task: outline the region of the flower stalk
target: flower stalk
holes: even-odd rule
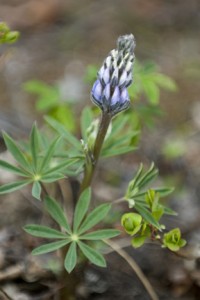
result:
[[[117,49],[113,49],[109,54],[105,60],[97,75],[97,79],[95,82],[91,91],[91,101],[100,108],[102,112],[102,115],[96,139],[93,146],[92,153],[88,153],[88,158],[85,167],[84,177],[81,185],[80,192],[87,188],[91,184],[102,147],[109,125],[113,117],[120,112],[130,107],[130,101],[127,88],[132,82],[132,70],[134,59],[134,53],[135,43],[133,35],[132,34],[119,37],[117,43]]]

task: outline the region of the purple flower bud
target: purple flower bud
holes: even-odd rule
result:
[[[107,84],[110,80],[110,73],[108,68],[106,68],[104,72],[102,78],[102,82],[103,80],[104,84]]]
[[[94,84],[91,92],[94,103],[99,106],[100,103],[101,105],[102,95],[102,86],[99,80],[96,80]]]
[[[111,105],[114,105],[119,102],[120,96],[121,98],[120,91],[120,90],[118,86],[116,86],[113,94],[111,100]]]
[[[106,100],[108,103],[109,103],[111,91],[110,86],[110,84],[107,84],[104,89],[103,92],[103,96]]]
[[[91,93],[92,99],[95,104],[100,107],[103,113],[108,113],[113,116],[119,112],[129,107],[130,103],[129,96],[126,88],[132,83],[132,70],[134,58],[134,53],[135,43],[134,38],[132,34],[118,37],[117,49],[113,49],[105,60],[102,66],[97,75],[98,79],[93,86]]]

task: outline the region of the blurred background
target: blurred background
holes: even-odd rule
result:
[[[176,193],[171,200],[171,204],[179,213],[177,224],[186,232],[191,243],[198,245],[200,240],[199,229],[200,223],[199,219],[200,147],[200,84],[200,2],[196,0],[185,1],[143,0],[100,0],[0,0],[0,21],[6,22],[11,29],[20,31],[20,38],[16,44],[0,47],[0,128],[15,136],[25,137],[28,133],[35,119],[42,124],[42,115],[52,109],[47,99],[54,105],[59,95],[60,107],[54,114],[62,119],[70,118],[71,109],[65,110],[63,115],[62,104],[66,102],[75,108],[72,113],[78,118],[81,110],[86,104],[90,105],[91,74],[96,72],[93,65],[100,66],[102,62],[111,49],[115,48],[115,44],[119,35],[133,33],[136,40],[136,48],[135,53],[137,61],[147,68],[153,65],[158,73],[165,74],[169,83],[159,84],[159,96],[153,84],[149,89],[151,109],[157,112],[153,118],[153,123],[142,120],[143,133],[141,139],[139,150],[134,157],[130,156],[119,165],[124,167],[125,180],[129,179],[133,171],[130,161],[138,164],[141,160],[147,163],[154,161],[159,168],[164,181],[176,187]],[[178,299],[199,299],[194,292],[189,296],[184,296],[195,282],[195,291],[199,289],[200,276],[195,266],[190,273],[183,271],[182,267],[178,268],[179,273],[175,276],[169,272],[168,281],[177,288],[174,293]],[[132,98],[132,109],[136,108],[140,100],[145,103],[145,95],[141,95],[141,99]],[[186,289],[179,289],[184,283],[185,277],[190,283]],[[75,131],[76,124],[72,124],[70,130]],[[109,189],[104,189],[104,194],[109,193]],[[180,286],[175,284],[176,280],[180,282]],[[137,75],[134,83],[137,87]]]

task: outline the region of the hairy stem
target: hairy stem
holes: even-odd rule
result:
[[[94,146],[93,152],[92,153],[92,157],[90,157],[90,159],[86,164],[85,168],[83,181],[82,181],[80,189],[80,193],[84,191],[85,189],[91,185],[92,180],[94,176],[94,173],[96,169],[97,164],[100,154],[102,147],[108,128],[111,121],[111,115],[106,113],[102,113],[102,115],[98,131]]]
[[[104,240],[104,242],[108,245],[115,251],[125,260],[126,260],[129,265],[133,270],[140,280],[146,289],[148,293],[152,300],[159,300],[159,299],[152,286],[149,281],[144,274],[138,265],[131,256],[126,253],[123,249],[119,248],[117,244],[114,242],[110,240]]]

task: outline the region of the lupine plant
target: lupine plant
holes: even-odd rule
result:
[[[0,167],[16,174],[19,179],[11,183],[0,186],[0,194],[10,193],[20,189],[27,185],[31,187],[33,197],[37,201],[41,201],[45,212],[55,221],[56,227],[50,227],[45,225],[29,224],[24,227],[25,232],[33,236],[47,239],[47,242],[34,249],[31,254],[38,255],[59,250],[62,254],[62,262],[65,273],[64,279],[69,283],[76,266],[86,261],[101,267],[106,267],[105,255],[103,255],[99,246],[99,241],[114,248],[120,235],[127,235],[130,239],[130,244],[136,249],[149,240],[154,241],[172,251],[177,251],[187,243],[181,236],[180,228],[176,228],[168,232],[162,223],[161,219],[164,214],[177,215],[174,211],[164,205],[161,199],[173,191],[173,188],[159,187],[149,187],[158,175],[158,171],[153,163],[146,171],[142,163],[128,184],[123,196],[119,199],[112,199],[97,205],[94,201],[95,193],[93,193],[92,184],[99,158],[107,158],[133,151],[136,147],[138,131],[129,125],[129,119],[123,111],[130,109],[130,102],[128,87],[132,84],[135,42],[133,34],[118,37],[116,49],[112,50],[106,58],[97,74],[97,78],[91,90],[91,100],[101,111],[101,119],[94,119],[93,111],[88,107],[84,109],[80,120],[82,137],[79,139],[67,130],[65,126],[49,116],[45,118],[54,135],[43,134],[34,123],[28,142],[17,143],[9,134],[3,133],[4,140],[7,148],[17,162],[14,164],[0,159]],[[66,179],[70,177],[76,177],[79,181],[79,189],[73,211],[69,208],[67,196],[62,192],[62,201],[51,194],[50,187],[58,185],[61,179]],[[119,203],[124,204],[119,221],[121,227],[113,225],[107,228],[105,219],[109,217],[109,212],[118,208]],[[63,299],[72,299],[65,297],[74,296],[68,291]],[[158,299],[150,290],[149,292],[152,299]],[[121,255],[123,251],[116,251]],[[110,239],[116,238],[114,242]],[[126,257],[125,253],[121,256]]]

